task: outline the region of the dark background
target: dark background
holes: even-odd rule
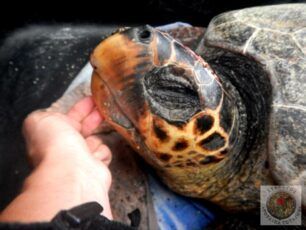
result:
[[[195,25],[206,26],[212,17],[224,11],[252,6],[283,3],[306,2],[306,0],[149,0],[137,1],[129,0],[121,1],[117,0],[79,1],[67,2],[63,1],[37,1],[37,3],[29,1],[21,2],[8,0],[1,6],[0,17],[0,31],[2,36],[15,29],[26,25],[37,24],[80,23],[124,24],[149,24],[158,25],[176,21],[184,21]]]

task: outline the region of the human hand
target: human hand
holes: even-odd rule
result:
[[[60,210],[67,209],[86,202],[92,201],[96,201],[102,205],[104,209],[103,214],[110,219],[112,218],[109,202],[108,193],[111,183],[111,176],[108,166],[111,160],[111,153],[109,149],[97,135],[94,135],[94,131],[102,121],[102,119],[95,107],[91,97],[87,97],[82,100],[72,107],[70,111],[66,114],[49,111],[37,111],[32,113],[24,120],[23,131],[30,160],[35,168],[32,174],[26,179],[22,193],[7,207],[1,215],[0,219],[6,221],[21,221],[25,222],[49,220]]]
[[[62,157],[75,157],[75,153],[88,155],[88,153],[91,153],[93,157],[103,162],[104,164],[109,165],[111,158],[111,154],[108,148],[98,136],[94,134],[95,129],[99,126],[102,121],[100,114],[94,106],[94,103],[91,97],[86,97],[73,106],[66,114],[55,112],[53,112],[49,109],[45,111],[39,110],[32,113],[24,120],[23,131],[29,156],[34,166],[38,164],[44,158],[49,157],[53,158]]]

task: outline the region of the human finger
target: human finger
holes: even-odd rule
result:
[[[90,136],[85,139],[90,151],[90,152],[94,152],[97,151],[98,147],[103,144],[103,142],[102,138],[96,135],[92,135]]]
[[[99,146],[97,150],[93,153],[93,158],[94,156],[97,160],[101,161],[108,166],[111,162],[112,158],[112,155],[110,149],[105,145],[103,144]]]
[[[97,109],[94,109],[82,122],[82,127],[81,132],[84,137],[88,137],[89,135],[93,134],[94,130],[100,125],[103,120],[103,119]]]
[[[86,97],[84,98],[78,102],[68,111],[67,116],[71,119],[75,121],[80,122],[88,116],[94,108],[94,103],[92,99],[92,97]]]

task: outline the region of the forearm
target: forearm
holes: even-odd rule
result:
[[[108,197],[108,191],[105,190],[105,185],[93,178],[96,175],[90,175],[90,169],[84,169],[84,162],[74,156],[74,158],[62,158],[61,162],[51,159],[47,159],[40,163],[38,167],[33,172],[26,180],[24,184],[23,190],[19,196],[15,198],[9,206],[1,213],[0,218],[1,221],[14,221],[23,222],[44,221],[48,221],[52,219],[59,210],[68,209],[80,204],[91,201],[96,201],[102,205],[104,209],[103,215],[111,219],[110,207],[104,207],[109,204]],[[99,180],[99,176],[97,174],[97,180]],[[90,196],[87,195],[91,192]]]

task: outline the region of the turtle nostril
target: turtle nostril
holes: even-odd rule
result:
[[[139,40],[145,43],[148,43],[151,39],[151,31],[149,29],[145,28],[138,31],[138,36]]]
[[[140,32],[139,37],[142,39],[146,39],[150,38],[151,34],[152,33],[148,30],[144,30]]]

